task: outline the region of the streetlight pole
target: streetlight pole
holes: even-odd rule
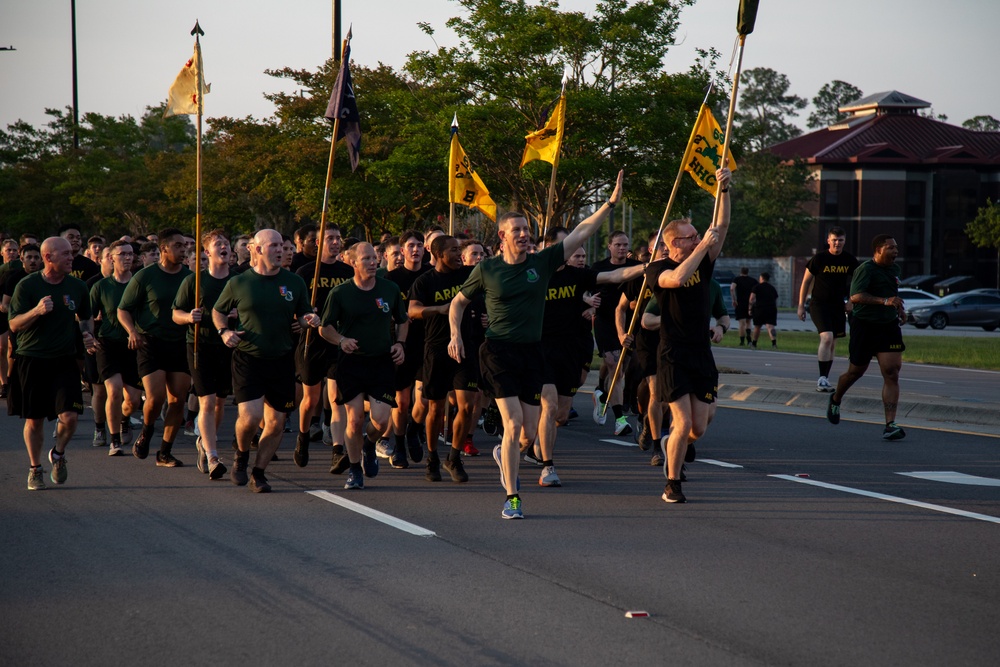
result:
[[[341,35],[342,31],[341,10],[341,0],[332,0],[332,56],[334,60],[339,62],[341,55]]]
[[[73,124],[73,145],[75,150],[79,148],[78,117],[78,92],[77,59],[76,22],[75,0],[71,0],[71,27],[72,49],[72,102]]]

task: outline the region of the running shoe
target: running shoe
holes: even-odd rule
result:
[[[614,432],[616,436],[626,436],[632,434],[633,430],[626,417],[624,415],[615,420],[615,430]]]
[[[694,442],[690,442],[687,446],[684,459],[686,463],[694,462],[696,458],[696,451]]]
[[[379,465],[375,444],[365,438],[363,443],[362,462],[363,473],[366,477],[373,478],[377,476],[379,471]]]
[[[829,422],[834,425],[839,424],[840,418],[840,404],[834,403],[833,396],[831,392],[826,415]]]
[[[650,466],[656,467],[664,465],[665,459],[663,452],[665,451],[667,440],[669,436],[663,436],[658,445],[654,444],[653,451],[650,461]]]
[[[327,446],[332,446],[332,432],[328,424],[322,424],[322,443]]]
[[[579,414],[578,413],[575,409],[571,407],[568,414],[567,419],[567,421],[577,418],[578,418]]]
[[[826,376],[820,376],[817,382],[816,391],[819,392],[833,392],[835,388],[831,384]]]
[[[200,436],[198,436],[195,441],[197,456],[197,461],[196,466],[199,471],[204,474],[208,474],[209,470],[207,455],[202,445],[202,440]]]
[[[891,441],[900,440],[906,437],[904,430],[893,421],[886,424],[882,436],[883,440]]]
[[[184,435],[191,436],[195,436],[194,427],[194,420],[189,419],[184,423],[183,430]]]
[[[29,468],[29,473],[27,481],[27,490],[44,490],[46,487],[44,480],[44,471],[41,466],[34,468]]]
[[[408,431],[406,435],[406,441],[409,458],[415,463],[420,463],[423,458],[423,446],[417,432],[410,432]]]
[[[394,447],[392,454],[389,461],[391,466],[396,469],[405,469],[409,466],[406,453],[403,447]]]
[[[517,497],[508,499],[505,503],[501,514],[501,518],[506,519],[523,519],[523,513],[521,507],[521,502],[520,498]]]
[[[533,445],[527,448],[523,452],[524,456],[523,457],[524,461],[531,463],[538,466],[541,466],[543,460],[540,451],[540,447],[536,441]]]
[[[120,436],[122,447],[128,447],[131,443],[133,432],[131,421],[129,418],[124,418],[121,423]]]
[[[103,447],[107,446],[107,434],[106,430],[102,429],[101,430],[95,429],[92,440],[92,447]]]
[[[472,436],[468,435],[463,443],[462,452],[463,455],[472,457],[480,455],[480,451],[474,446]]]
[[[426,463],[425,478],[431,482],[438,482],[442,480],[440,472],[441,463],[438,457],[429,455]]]
[[[0,399],[6,399],[8,396],[8,384],[4,383],[5,384],[0,385]]]
[[[348,468],[348,474],[344,488],[346,490],[364,489],[364,478],[362,473]]]
[[[506,489],[506,486],[503,468],[501,460],[502,444],[497,444],[493,450],[493,457],[499,468],[500,478],[500,483],[502,488]],[[519,477],[516,481],[516,490],[519,490]]]
[[[183,463],[177,459],[169,452],[157,452],[156,457],[156,467],[166,467],[170,468],[183,467]]]
[[[681,488],[681,482],[678,480],[668,480],[661,498],[668,503],[685,503],[686,499]]]
[[[308,433],[310,442],[320,441],[323,436],[322,426],[318,422],[310,425]]]
[[[234,456],[233,467],[230,474],[231,480],[234,485],[243,486],[247,485],[248,481],[247,469],[249,460],[249,452],[243,452],[237,451]]]
[[[309,457],[309,443],[310,439],[307,434],[300,434],[296,441],[295,447],[293,451],[293,460],[297,467],[303,468],[308,465]]]
[[[540,486],[551,487],[557,487],[561,486],[561,481],[557,474],[554,466],[545,466],[542,471],[538,482]]]
[[[52,465],[52,469],[50,473],[50,477],[53,483],[60,485],[64,483],[67,479],[68,474],[65,455],[62,455],[57,458],[54,457],[55,449],[50,450],[48,457]]]
[[[379,438],[376,443],[376,454],[379,458],[390,459],[395,449],[388,439],[384,438]]]
[[[262,472],[252,472],[249,481],[249,488],[255,493],[267,493],[271,492],[271,487],[268,482],[264,473]]]
[[[333,447],[330,472],[332,474],[341,474],[350,468],[350,464],[349,458],[344,449],[344,445],[338,445]]]
[[[139,459],[143,459],[147,458],[149,451],[149,443],[148,439],[142,431],[138,436],[132,446],[132,452],[135,457]]]
[[[109,445],[108,456],[114,457],[115,456],[123,456],[122,443],[116,442],[112,439],[111,443]]]
[[[595,423],[599,425],[604,425],[606,422],[606,412],[601,409],[605,407],[601,400],[603,393],[600,389],[595,389],[593,396],[593,409],[592,416]]]
[[[451,477],[453,482],[458,483],[464,483],[468,481],[468,475],[464,469],[464,465],[459,456],[453,460],[449,459],[445,460],[442,464],[443,468],[448,472]]]
[[[653,446],[653,440],[647,419],[643,419],[643,427],[638,436],[637,441],[640,450],[647,451]]]
[[[226,466],[222,463],[220,459],[216,458],[209,462],[209,479],[215,481],[222,479],[227,471]]]

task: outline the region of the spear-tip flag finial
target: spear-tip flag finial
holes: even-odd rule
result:
[[[197,35],[204,36],[204,33],[200,26],[198,19],[196,19],[196,23],[190,34],[193,36]]]
[[[459,127],[458,121],[457,118],[457,112],[455,112],[453,118],[453,120],[451,126],[451,130],[453,134],[457,132]]]
[[[565,93],[566,86],[570,78],[571,73],[570,69],[567,65],[564,70],[562,81],[562,93]]]

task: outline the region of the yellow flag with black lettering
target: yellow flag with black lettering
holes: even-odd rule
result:
[[[683,159],[684,168],[699,186],[714,196],[717,196],[717,184],[715,173],[720,167],[722,147],[724,142],[724,133],[712,114],[708,106],[703,103]],[[731,154],[727,157],[728,167],[732,172],[738,168]]]
[[[528,163],[535,160],[542,160],[554,165],[558,163],[558,158],[565,127],[565,111],[566,101],[565,94],[562,94],[551,116],[542,128],[526,136],[526,145],[520,166],[522,168]]]
[[[470,162],[458,139],[457,117],[452,129],[449,171],[449,202],[464,205],[481,212],[491,220],[495,222],[497,209],[496,205],[490,196],[488,190],[476,172],[472,170]]]

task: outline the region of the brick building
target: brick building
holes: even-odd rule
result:
[[[963,230],[988,200],[1000,201],[1000,132],[976,132],[918,115],[918,110],[930,107],[929,103],[895,91],[868,96],[839,109],[850,116],[841,123],[771,146],[768,150],[785,159],[802,158],[813,173],[818,200],[808,205],[818,222],[789,253],[804,258],[823,246],[828,229],[837,225],[847,230],[847,250],[862,258],[871,257],[870,240],[879,232],[893,235],[900,247],[900,261],[904,277],[927,273],[939,276],[974,275],[984,286],[994,286],[997,274],[997,250],[973,246]],[[802,278],[799,271],[794,284]]]

